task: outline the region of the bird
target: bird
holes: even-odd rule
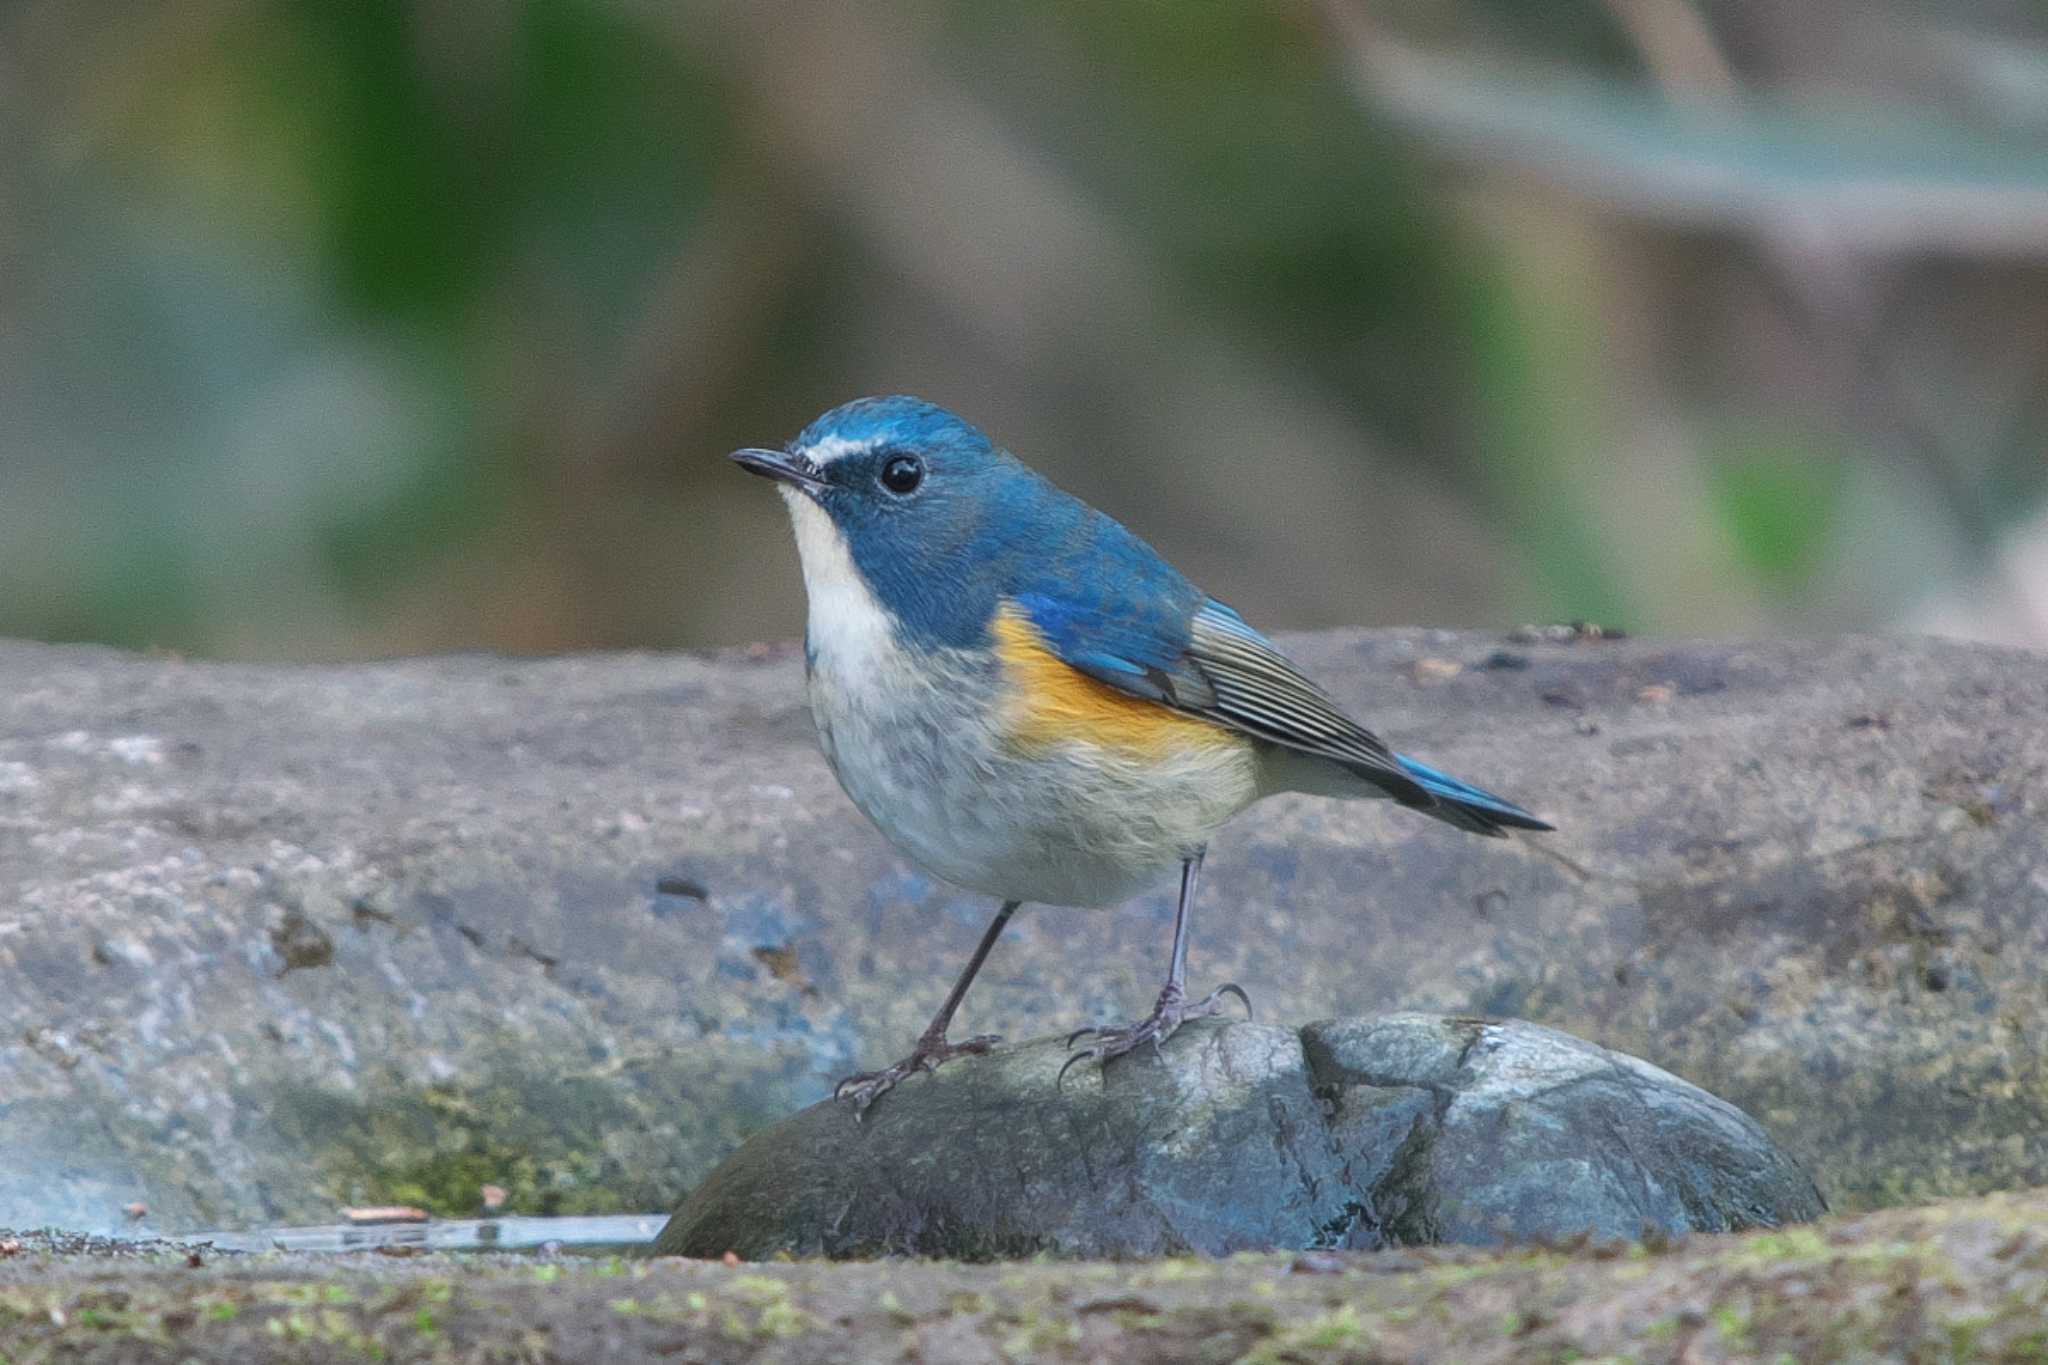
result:
[[[846,1077],[833,1091],[859,1115],[904,1079],[998,1045],[997,1034],[950,1040],[955,1011],[1020,906],[1111,907],[1180,875],[1166,979],[1150,1012],[1128,1026],[1077,1029],[1061,1071],[1163,1045],[1183,1023],[1250,1000],[1234,982],[1190,1001],[1186,981],[1191,912],[1210,836],[1258,799],[1280,792],[1389,800],[1470,833],[1554,828],[1522,807],[1388,748],[1231,607],[1205,593],[1121,523],[1058,488],[952,411],[913,396],[861,397],[825,412],[783,447],[738,449],[729,457],[746,471],[775,481],[792,525],[808,606],[804,644],[808,697],[822,751],[849,799],[904,856],[948,882],[998,901],[996,914],[929,1025],[900,1062]]]

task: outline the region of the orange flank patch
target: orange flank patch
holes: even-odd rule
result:
[[[1037,628],[1016,609],[1004,605],[995,618],[993,629],[1007,689],[1004,705],[1004,728],[1011,743],[1025,749],[1079,740],[1133,757],[1162,759],[1194,749],[1234,746],[1245,741],[1221,726],[1119,690],[1078,671],[1054,654]]]

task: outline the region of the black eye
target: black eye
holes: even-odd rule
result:
[[[889,492],[899,496],[906,496],[916,490],[924,476],[924,464],[914,456],[898,455],[889,458],[884,464],[880,473],[880,481]]]

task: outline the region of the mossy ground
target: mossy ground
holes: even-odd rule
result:
[[[1897,1360],[1975,1362],[2048,1362],[2048,1191],[1890,1211],[1799,1228],[1663,1246],[1251,1256],[1122,1264],[782,1263],[753,1265],[675,1260],[537,1261],[506,1257],[201,1257],[160,1250],[109,1260],[104,1246],[64,1255],[25,1249],[0,1258],[0,1361],[521,1361],[971,1361],[1292,1362],[1451,1360],[1463,1362]]]
[[[409,1204],[446,1218],[475,1216],[483,1185],[500,1186],[509,1209],[541,1215],[618,1213],[660,1207],[703,1176],[701,1168],[680,1156],[716,1142],[732,1148],[744,1133],[773,1121],[774,1109],[738,1102],[707,1106],[701,1096],[726,1092],[707,1081],[715,1067],[733,1065],[729,1053],[709,1046],[682,1054],[595,1065],[585,1074],[562,1075],[528,1065],[510,1044],[483,1049],[473,1075],[440,1085],[416,1086],[390,1073],[370,1075],[358,1094],[306,1086],[279,1085],[259,1101],[283,1150],[304,1153],[312,1185],[329,1204]]]

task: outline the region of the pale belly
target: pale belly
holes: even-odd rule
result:
[[[1160,883],[1222,824],[1260,795],[1258,758],[1250,741],[1213,744],[1169,756],[1133,754],[1083,742],[1038,743],[1023,749],[1006,742],[995,725],[997,680],[992,670],[965,664],[940,671],[865,667],[848,673],[821,656],[811,671],[810,695],[823,750],[850,798],[903,853],[946,881],[1002,899],[1066,906],[1110,906]]]

